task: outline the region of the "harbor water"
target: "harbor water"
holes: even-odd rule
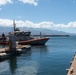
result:
[[[50,38],[46,44],[45,46],[32,46],[31,49],[32,50],[30,50],[26,52],[25,52],[19,56],[14,56],[9,59],[8,59],[4,61],[0,62],[0,75],[66,75],[66,69],[70,67],[70,61],[71,61],[73,57],[75,52],[76,52],[76,36],[71,36],[69,37],[50,37]],[[2,47],[1,45],[0,47]]]

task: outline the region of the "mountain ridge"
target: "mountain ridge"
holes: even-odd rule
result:
[[[24,27],[20,27],[18,28],[22,31],[31,31],[31,34],[34,35],[39,35],[40,33],[40,32],[45,35],[74,35],[74,34],[61,31],[54,30],[48,29],[36,28],[28,28]],[[8,35],[9,32],[13,31],[13,27],[0,27],[0,36],[3,32],[4,33]]]

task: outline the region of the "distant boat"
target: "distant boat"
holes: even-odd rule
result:
[[[22,31],[21,31],[17,28],[16,27],[15,20],[13,23],[14,27],[14,31],[9,33],[9,37],[10,35],[14,35],[15,36],[15,40],[19,43],[17,44],[28,45],[26,44],[33,45],[45,45],[45,44],[49,39],[49,37],[41,37],[41,33],[40,32],[40,37],[36,38],[38,37],[35,37],[31,36],[31,32],[29,31],[26,32]],[[8,44],[9,42],[8,43],[9,39],[8,41],[2,40],[4,41],[0,41],[0,44]]]

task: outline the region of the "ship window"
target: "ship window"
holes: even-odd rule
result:
[[[17,36],[19,36],[19,34],[17,33],[14,34]]]

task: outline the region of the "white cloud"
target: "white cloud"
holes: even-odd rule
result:
[[[0,6],[3,5],[10,3],[12,3],[12,0],[0,0]]]
[[[33,4],[35,6],[39,5],[38,4],[38,0],[19,0],[19,1],[24,3],[27,4]]]
[[[70,22],[69,24],[68,22],[68,27],[72,27],[76,28],[76,22]]]
[[[57,28],[76,28],[76,22],[71,22],[66,25],[62,24],[54,24],[53,22],[49,22],[48,20],[48,22],[46,21],[38,23],[34,23],[30,21],[26,21],[25,20],[24,25],[27,27],[40,28],[50,29]]]
[[[25,4],[33,4],[35,6],[39,5],[38,4],[38,0],[17,0]],[[10,3],[11,5],[13,2],[13,0],[0,0],[0,6]]]
[[[13,23],[12,20],[6,19],[0,19],[0,26],[12,26]]]
[[[60,28],[76,28],[76,22],[70,22],[66,25],[62,24],[56,24],[52,22],[46,21],[38,23],[34,23],[30,21],[26,20],[27,21],[17,20],[16,21],[16,26],[19,27],[26,27],[30,28],[28,27],[37,28],[41,28],[50,29],[57,28],[55,29]],[[7,19],[0,19],[0,26],[13,26],[13,20]]]

